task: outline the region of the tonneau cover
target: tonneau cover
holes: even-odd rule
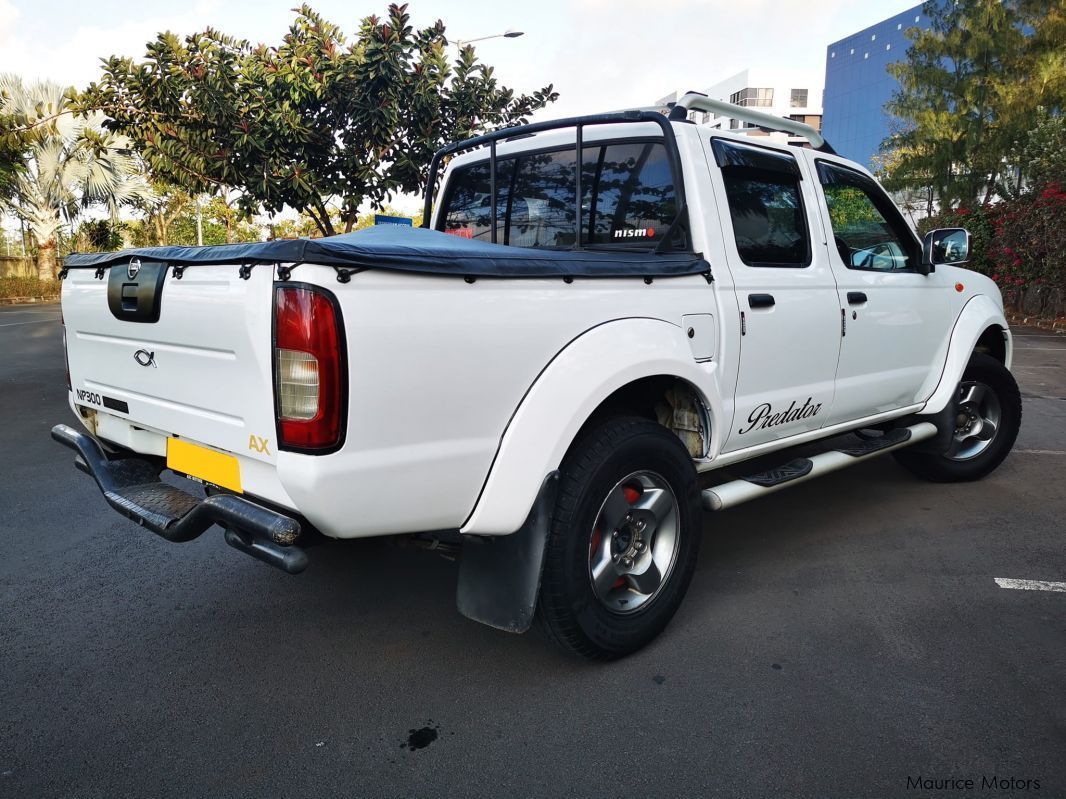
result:
[[[396,225],[382,225],[355,232],[318,239],[305,239],[195,247],[157,247],[132,249],[110,253],[71,254],[64,259],[64,269],[98,268],[127,263],[134,257],[180,266],[275,263],[313,263],[348,269],[387,269],[419,273],[482,277],[530,277],[563,276],[605,277],[690,275],[709,272],[709,264],[699,255],[688,253],[665,253],[589,250],[575,251],[522,248],[471,240],[433,230]]]

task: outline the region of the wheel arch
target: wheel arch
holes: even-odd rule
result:
[[[692,400],[705,423],[705,450],[713,447],[720,428],[721,403],[713,390],[715,365],[696,363],[681,327],[658,319],[620,319],[597,326],[570,342],[541,372],[510,419],[478,500],[460,532],[478,535],[506,535],[521,527],[547,474],[556,469],[584,429],[606,416],[620,412],[658,420],[654,400],[673,387]]]
[[[974,351],[986,354],[994,358],[1002,364],[1007,365],[1007,330],[996,324],[991,324],[981,333],[974,347]]]
[[[1001,306],[986,295],[977,295],[969,300],[960,313],[951,334],[944,366],[938,383],[922,411],[922,415],[937,413],[943,410],[953,398],[955,390],[971,357],[974,352],[983,352],[996,359],[1009,369],[1012,361],[1013,347],[1011,335]]]

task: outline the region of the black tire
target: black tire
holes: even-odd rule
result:
[[[953,441],[952,449],[943,453],[918,452],[904,449],[894,454],[898,462],[917,476],[933,482],[963,482],[981,479],[996,469],[1007,456],[1013,447],[1021,424],[1022,406],[1019,388],[1012,374],[1002,363],[984,353],[974,353],[960,382],[960,393],[965,392],[967,386],[975,384],[986,387],[993,396],[998,409],[998,419],[993,436],[979,452],[969,456],[964,446]],[[960,407],[959,422],[966,414],[965,408]]]
[[[663,631],[681,603],[695,569],[701,534],[701,515],[696,472],[688,452],[675,434],[648,419],[616,416],[590,428],[571,449],[562,463],[558,494],[546,551],[537,611],[540,626],[552,640],[566,650],[594,660],[613,660],[640,649]],[[609,589],[625,603],[631,590],[639,607],[622,610],[611,609],[597,594],[592,583],[592,551],[610,553],[619,541],[602,542],[603,533],[593,529],[605,522],[609,495],[615,496],[625,480],[637,472],[662,481],[673,495],[659,492],[675,501],[650,533],[637,530],[633,546],[647,548],[647,555],[639,554],[635,558],[658,558],[665,535],[673,559],[658,584],[658,588],[644,596],[627,584]],[[639,515],[639,500],[630,509]],[[641,535],[649,535],[646,545]],[[631,575],[634,580],[647,575]]]

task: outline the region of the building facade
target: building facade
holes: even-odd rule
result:
[[[820,131],[822,124],[822,85],[820,76],[799,74],[792,71],[779,71],[754,68],[744,70],[712,86],[698,90],[712,99],[720,100],[806,123]],[[690,112],[689,118],[698,124],[752,136],[764,136],[806,144],[806,140],[777,132],[770,133],[744,122],[706,112]],[[655,105],[665,106],[677,100],[686,90],[679,90],[659,99]]]
[[[894,131],[894,118],[885,112],[884,107],[898,88],[898,82],[888,71],[889,64],[905,59],[910,42],[905,33],[912,28],[927,29],[930,24],[920,4],[827,46],[825,67],[823,134],[834,149],[843,156],[868,166],[879,152],[882,141]]]

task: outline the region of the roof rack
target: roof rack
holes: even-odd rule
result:
[[[783,132],[807,139],[815,150],[832,154],[836,153],[816,129],[803,123],[719,100],[715,100],[700,92],[688,92],[675,103],[674,109],[683,109],[686,117],[689,110],[710,112],[749,123],[768,130]],[[671,118],[676,119],[673,112]]]

